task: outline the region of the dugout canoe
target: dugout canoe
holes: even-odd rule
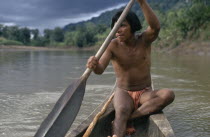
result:
[[[169,122],[163,112],[159,112],[159,113],[154,114],[146,117],[134,119],[133,121],[136,132],[132,135],[126,137],[175,137],[173,130]],[[106,137],[111,135],[111,122],[113,121],[114,117],[114,110],[112,102],[108,107],[106,111],[103,116],[99,119],[91,134],[90,133],[90,137]],[[66,137],[82,137],[85,132],[87,128],[90,124],[97,113],[101,111],[102,108],[109,98],[109,96],[105,101],[96,108],[90,116],[77,127],[70,132]]]

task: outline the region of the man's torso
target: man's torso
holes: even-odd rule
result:
[[[116,42],[112,45],[111,49],[112,55],[112,59],[111,59],[117,79],[117,86],[120,88],[128,90],[140,90],[146,87],[152,86],[151,85],[151,78],[150,73],[151,59],[150,54],[151,56],[151,46],[144,43],[141,38],[136,40],[135,45],[131,47],[124,45],[116,40],[113,41]]]

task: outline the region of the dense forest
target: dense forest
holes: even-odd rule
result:
[[[101,45],[104,40],[110,31],[110,25],[111,17],[120,9],[117,9],[112,11],[108,11],[102,14],[98,17],[95,17],[90,20],[72,24],[67,25],[63,28],[57,27],[53,29],[45,29],[42,36],[38,29],[30,29],[26,27],[22,28],[17,26],[4,26],[0,24],[0,45],[21,45],[32,46],[55,47],[88,47],[97,45]],[[161,29],[160,34],[156,43],[160,48],[170,47],[172,48],[177,46],[183,41],[187,39],[197,41],[210,41],[210,2],[207,0],[148,0],[151,6],[157,15],[161,23]],[[139,17],[144,29],[146,28],[147,24],[143,16],[138,4],[136,3],[132,9]]]

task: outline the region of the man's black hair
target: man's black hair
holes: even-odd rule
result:
[[[129,24],[131,28],[131,32],[134,33],[142,28],[140,21],[135,13],[131,11],[129,11],[126,17],[126,20]],[[111,28],[113,28],[115,23],[116,23],[118,19],[122,13],[124,11],[120,10],[122,11],[119,11],[114,15],[112,19]]]

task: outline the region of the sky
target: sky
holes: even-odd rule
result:
[[[93,17],[99,16],[102,12],[109,10],[110,10],[124,6],[129,1],[127,0],[0,0],[0,24],[11,26],[12,25],[16,25],[20,27],[27,27],[33,29],[37,28],[42,31],[43,30],[47,28],[48,28],[52,29],[58,26],[58,27],[62,27],[70,23],[75,23],[80,21],[87,20]]]

